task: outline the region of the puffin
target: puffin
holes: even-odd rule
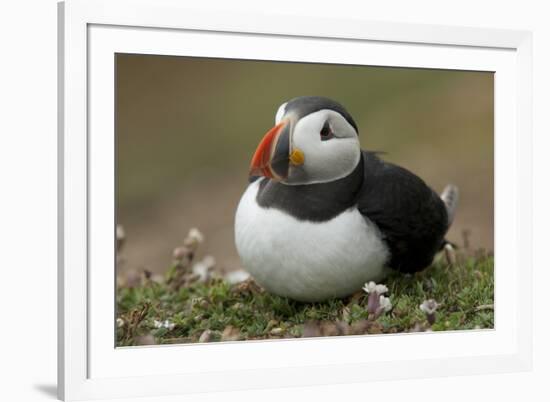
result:
[[[238,204],[234,227],[236,248],[244,268],[268,292],[302,302],[320,302],[330,299],[343,298],[359,291],[366,282],[383,280],[392,270],[409,275],[431,265],[436,254],[448,244],[445,236],[453,220],[458,200],[458,187],[447,185],[441,195],[432,190],[421,178],[403,167],[384,161],[380,153],[361,149],[357,124],[342,104],[328,98],[316,96],[301,96],[283,103],[276,112],[275,125],[264,135],[252,157],[249,174],[249,183]]]

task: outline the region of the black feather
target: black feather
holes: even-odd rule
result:
[[[367,218],[378,226],[391,252],[391,257],[388,265],[392,268],[400,271],[409,273],[418,271],[430,265],[435,255],[444,243],[444,239],[447,229],[447,214],[444,204],[438,194],[425,184],[423,180],[409,171],[396,165],[382,161],[375,153],[363,151],[364,177],[363,184],[357,203],[359,211]]]
[[[363,177],[362,163],[360,163],[351,174],[341,179],[325,183],[298,185],[288,185],[266,178],[261,181],[256,198],[259,205],[266,208],[276,208],[300,220],[318,222],[330,220],[346,210],[355,206],[358,194],[361,188]]]

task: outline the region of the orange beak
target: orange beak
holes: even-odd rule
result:
[[[288,123],[288,121],[284,120],[269,130],[264,136],[257,148],[253,156],[250,167],[250,176],[264,176],[276,180],[281,180],[282,177],[274,170],[272,165],[273,159],[279,138],[284,128]],[[288,158],[288,149],[287,147],[285,157]]]

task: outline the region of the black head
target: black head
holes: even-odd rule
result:
[[[352,117],[340,103],[324,97],[308,96],[295,98],[281,105],[276,114],[276,125],[264,137],[253,156],[250,174],[254,176],[265,176],[289,185],[321,183],[337,180],[350,174],[358,164],[361,155],[357,127]]]
[[[300,118],[321,110],[332,110],[340,114],[355,130],[358,134],[358,129],[356,124],[352,117],[341,104],[329,98],[317,96],[300,96],[292,99],[280,106],[277,115],[278,117],[281,112],[281,116],[288,112],[291,112]]]

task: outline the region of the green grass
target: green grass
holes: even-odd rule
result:
[[[426,271],[409,276],[394,274],[385,280],[393,309],[374,320],[369,318],[367,310],[368,295],[362,291],[342,300],[332,300],[322,303],[301,303],[267,293],[252,281],[231,285],[218,276],[205,283],[195,282],[176,288],[170,280],[177,268],[173,268],[162,278],[153,278],[146,274],[132,286],[119,286],[117,293],[117,346],[198,342],[201,335],[209,341],[270,339],[355,334],[389,333],[494,328],[493,293],[493,257],[483,252],[478,252],[471,256],[458,255],[458,262],[450,266],[441,255]],[[425,299],[434,299],[440,304],[433,325],[428,324],[425,313],[418,307]],[[168,328],[155,326],[155,321],[162,322],[169,321]]]

